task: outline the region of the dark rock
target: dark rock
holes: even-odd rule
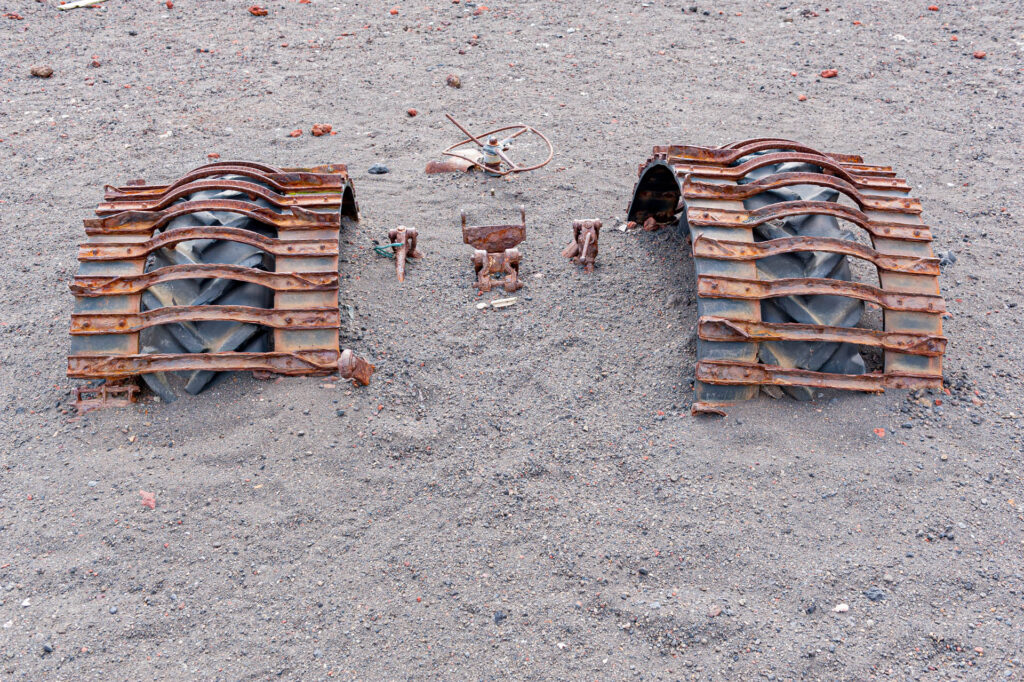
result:
[[[507,618],[507,614],[500,610],[495,612],[493,617],[495,624],[500,624]]]
[[[883,600],[886,598],[886,594],[882,590],[875,586],[873,586],[863,593],[870,601],[874,602],[878,602]]]
[[[376,163],[369,168],[368,172],[371,174],[384,174],[389,173],[389,168],[385,165],[380,163]]]

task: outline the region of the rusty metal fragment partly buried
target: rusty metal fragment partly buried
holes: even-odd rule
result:
[[[655,147],[651,158],[641,166],[627,220],[651,229],[678,222],[689,233],[697,278],[698,336],[694,414],[724,414],[725,407],[756,395],[760,386],[778,386],[797,398],[825,388],[878,393],[887,388],[942,388],[942,356],[946,347],[941,321],[946,309],[938,285],[939,264],[931,249],[932,230],[921,220],[921,203],[890,167],[866,164],[860,156],[820,152],[789,140],[762,138],[714,148],[677,145]],[[879,285],[853,282],[847,259],[857,259],[875,266]],[[882,329],[868,329],[859,324],[864,304],[882,307]],[[884,359],[880,371],[868,371],[859,350],[877,348]],[[858,236],[838,228],[840,220]]]
[[[595,263],[598,253],[598,241],[602,222],[598,219],[591,220],[574,220],[572,224],[573,240],[562,252],[562,256],[571,259],[573,263],[584,265],[584,272],[589,274],[594,271]]]
[[[493,129],[476,136],[449,114],[444,114],[448,120],[468,137],[444,150],[441,154],[446,157],[444,161],[430,161],[424,171],[428,174],[459,172],[467,172],[475,168],[483,171],[487,174],[496,177],[536,170],[548,164],[553,157],[554,150],[550,140],[542,133],[531,126],[520,124]],[[508,155],[515,140],[526,133],[538,138],[546,148],[545,158],[537,163],[521,165],[513,161]]]
[[[477,278],[475,285],[481,292],[488,292],[495,286],[503,286],[509,292],[514,292],[523,286],[519,279],[520,251],[515,247],[526,238],[525,207],[520,205],[521,224],[514,225],[468,226],[465,210],[461,212],[461,224],[464,242],[474,248],[472,259]]]
[[[89,241],[79,247],[79,271],[70,287],[76,299],[71,322],[72,347],[68,362],[69,377],[106,380],[104,384],[76,390],[80,411],[131,403],[138,394],[137,377],[166,399],[174,398],[166,379],[173,374],[184,378],[186,391],[198,393],[222,371],[248,371],[258,375],[325,375],[337,372],[359,384],[367,384],[374,367],[339,347],[338,244],[342,219],[359,220],[354,191],[344,164],[280,169],[256,163],[233,161],[205,165],[166,185],[135,181],[123,187],[107,187],[97,218],[84,221]]]
[[[399,282],[404,282],[406,262],[408,258],[420,259],[424,256],[417,248],[418,233],[416,229],[400,226],[389,231],[389,243],[395,257],[396,276]]]

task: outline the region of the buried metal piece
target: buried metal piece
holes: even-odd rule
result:
[[[424,171],[428,174],[451,172],[467,172],[473,168],[479,168],[492,177],[499,177],[538,169],[548,164],[553,157],[553,146],[546,136],[533,127],[523,124],[501,127],[476,136],[449,114],[444,115],[468,137],[441,152],[448,159],[440,162],[430,161]],[[540,138],[547,148],[547,154],[544,160],[533,165],[519,166],[504,153],[511,148],[513,140],[526,133],[530,133]],[[476,144],[476,149],[465,145]]]
[[[520,205],[521,225],[468,226],[465,211],[461,211],[461,221],[464,243],[471,245],[475,249],[472,259],[477,276],[476,287],[482,292],[489,292],[494,286],[501,285],[509,292],[513,292],[522,287],[522,282],[518,279],[521,252],[515,247],[525,239],[526,226],[525,221],[525,207]],[[493,275],[498,275],[502,279],[494,280]]]
[[[352,381],[353,385],[364,386],[369,385],[371,377],[375,370],[375,366],[367,361],[359,357],[350,349],[345,349],[342,352],[338,362],[338,370],[341,377]]]
[[[562,251],[562,256],[569,258],[576,264],[582,264],[586,273],[592,273],[598,253],[598,240],[602,222],[598,219],[591,220],[574,220],[572,224],[573,234],[573,241]]]
[[[79,386],[74,389],[75,402],[79,417],[93,410],[105,409],[111,407],[124,407],[136,402],[140,388],[134,381],[130,380],[106,381],[97,386]]]
[[[395,256],[397,280],[404,283],[406,259],[411,258],[419,259],[424,256],[417,248],[418,231],[414,228],[408,228],[402,225],[389,231],[390,245]]]

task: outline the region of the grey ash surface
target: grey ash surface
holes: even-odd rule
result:
[[[425,3],[328,1],[267,3],[269,17],[251,17],[244,2],[106,2],[103,8],[58,12],[52,1],[7,6],[25,19],[0,19],[0,626],[0,671],[5,679],[870,679],[1020,679],[1024,674],[1021,290],[1022,34],[1016,2],[891,2],[702,4],[554,2]],[[940,250],[958,257],[943,269],[950,394],[825,395],[809,404],[761,397],[718,420],[689,417],[695,316],[692,269],[677,235],[618,232],[639,164],[656,143],[718,144],[779,135],[894,166],[916,188]],[[205,161],[208,153],[287,166],[339,161],[351,167],[364,220],[343,235],[343,299],[355,308],[347,344],[379,365],[372,386],[358,390],[324,380],[234,378],[199,396],[69,420],[71,382],[64,375],[76,249],[104,183],[170,179]],[[442,117],[447,110],[477,130],[522,120],[549,132],[558,154],[547,169],[508,181],[422,174],[423,166],[459,135]],[[460,206],[477,222],[514,220],[519,202],[527,208],[520,302],[500,312],[478,312],[469,256],[457,230]],[[398,224],[418,227],[424,258],[398,287],[390,262],[368,248]],[[561,258],[573,217],[604,220],[597,271],[588,278]],[[312,138],[314,123],[331,123],[338,135]],[[55,69],[47,80],[28,75],[36,63]],[[156,493],[156,509],[142,507],[139,489]],[[447,74],[461,76],[462,89],[445,86]],[[392,172],[370,176],[374,162]]]

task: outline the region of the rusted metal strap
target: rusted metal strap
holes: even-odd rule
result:
[[[750,300],[805,295],[832,295],[845,296],[874,303],[886,309],[939,314],[945,312],[944,300],[938,295],[901,293],[882,289],[861,283],[830,279],[804,278],[791,278],[766,281],[706,275],[700,275],[698,279],[698,295],[710,298],[727,298]]]
[[[278,291],[328,291],[338,288],[338,272],[275,273],[234,265],[208,264],[187,264],[162,267],[143,274],[115,277],[77,276],[69,287],[76,296],[91,297],[139,293],[155,284],[184,279],[203,279],[220,278],[257,284]]]
[[[910,190],[904,179],[855,174],[841,164],[823,156],[793,152],[779,152],[756,156],[737,166],[716,166],[680,163],[673,164],[673,168],[678,177],[692,174],[702,177],[714,177],[735,180],[741,179],[754,170],[767,166],[789,162],[805,163],[819,167],[824,171],[840,177],[859,189],[894,190]]]
[[[342,196],[338,193],[281,195],[255,183],[235,180],[216,179],[214,180],[202,180],[178,187],[155,199],[134,200],[130,195],[101,203],[96,210],[97,215],[105,215],[128,210],[137,211],[151,211],[164,209],[179,200],[197,192],[208,191],[235,191],[243,193],[253,200],[261,199],[278,208],[289,208],[294,206],[325,209],[341,207]]]
[[[230,174],[249,178],[259,183],[269,185],[272,189],[281,194],[304,190],[311,191],[338,191],[342,189],[347,178],[338,174],[286,173],[271,173],[243,166],[223,166],[194,169],[169,185],[131,185],[119,187],[105,186],[105,199],[112,201],[126,199],[131,200],[156,199],[183,185],[210,177]]]
[[[690,207],[687,212],[687,219],[690,225],[697,226],[724,227],[748,227],[752,228],[773,220],[800,215],[829,215],[846,220],[860,227],[874,237],[926,242],[931,240],[930,229],[924,225],[912,225],[871,220],[866,214],[854,208],[833,202],[821,201],[789,201],[768,205],[752,211],[718,209],[703,207]]]
[[[212,199],[185,202],[174,205],[161,211],[126,211],[100,218],[83,220],[87,235],[151,233],[165,226],[172,220],[180,216],[208,211],[221,211],[243,215],[281,231],[292,230],[331,229],[340,227],[340,218],[337,212],[319,212],[292,206],[289,212],[281,213],[243,201],[224,199]]]
[[[233,321],[280,329],[311,329],[338,328],[340,324],[340,315],[337,308],[273,309],[231,305],[200,305],[196,306],[169,306],[133,313],[76,313],[71,316],[71,335],[134,333],[156,325],[186,322],[219,321]]]
[[[720,149],[734,149],[748,147],[754,144],[765,142],[772,142],[778,144],[802,144],[795,141],[783,138],[750,138],[752,139],[743,140],[721,146]],[[858,155],[823,153],[823,155],[832,157],[844,163],[863,163],[863,158]]]
[[[281,240],[269,238],[245,229],[221,227],[191,227],[166,231],[142,243],[87,243],[79,246],[79,261],[98,261],[125,260],[143,258],[155,250],[187,241],[199,239],[219,239],[248,244],[271,254],[281,256],[334,256],[338,254],[338,244],[336,240],[323,239],[309,240]]]
[[[849,164],[860,164],[864,160],[857,156],[821,152],[808,146],[793,141],[767,138],[758,140],[747,141],[734,147],[722,148],[713,148],[685,145],[654,146],[654,152],[665,154],[670,162],[681,161],[685,162],[729,166],[741,158],[755,153],[772,150],[780,152],[796,152],[827,157],[838,163]]]
[[[856,375],[832,374],[800,369],[725,360],[703,360],[696,364],[696,380],[710,384],[729,385],[750,385],[771,384],[783,386],[807,386],[819,388],[831,388],[876,393],[883,393],[885,388],[905,389],[942,388],[942,377],[902,372],[876,373]]]
[[[173,354],[93,355],[70,355],[68,361],[68,376],[74,378],[119,378],[148,373],[171,371],[263,371],[286,375],[295,375],[329,373],[338,370],[339,351],[335,350],[256,353],[236,352],[222,353]]]
[[[712,239],[701,234],[693,243],[693,257],[721,260],[750,261],[781,254],[797,252],[822,252],[842,254],[869,261],[882,270],[912,274],[938,276],[940,271],[938,259],[882,254],[871,248],[856,242],[841,239],[821,237],[790,237],[758,242],[742,242]]]
[[[698,321],[698,335],[703,340],[721,342],[758,342],[791,341],[851,343],[882,348],[888,351],[932,357],[940,356],[944,353],[947,341],[945,337],[929,334],[906,332],[890,332],[852,327],[836,327],[820,325],[789,323],[774,323],[734,320],[711,316],[703,316]]]
[[[330,164],[308,167],[289,167],[279,168],[256,162],[233,160],[212,162],[199,167],[199,169],[214,168],[220,168],[232,166],[239,166],[256,169],[266,173],[287,173],[300,172],[322,174],[347,174],[347,164]]]
[[[921,214],[922,207],[919,199],[910,197],[895,197],[867,194],[862,192],[842,178],[819,173],[799,172],[785,172],[771,175],[743,185],[705,183],[688,176],[684,177],[682,199],[707,199],[729,201],[741,201],[766,191],[797,185],[812,185],[830,188],[845,194],[858,204],[862,210],[869,210],[909,214]]]

